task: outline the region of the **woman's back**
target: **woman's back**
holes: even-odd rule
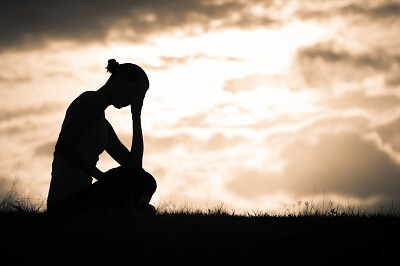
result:
[[[71,196],[75,193],[91,185],[93,178],[71,162],[68,158],[58,151],[59,145],[63,145],[64,138],[68,138],[68,145],[72,145],[72,149],[76,152],[85,163],[95,166],[98,161],[100,154],[105,150],[107,143],[107,123],[104,116],[104,112],[99,112],[96,105],[100,104],[98,97],[95,92],[88,91],[83,93],[75,99],[67,110],[66,114],[56,146],[54,153],[52,167],[51,179],[48,198],[48,203],[53,203]],[[82,128],[76,129],[69,128],[82,124],[86,125]],[[72,134],[71,132],[77,133],[78,131],[79,135]],[[82,120],[78,124],[76,120]]]

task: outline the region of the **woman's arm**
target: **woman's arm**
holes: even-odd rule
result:
[[[142,161],[144,149],[144,145],[142,133],[140,114],[133,110],[132,117],[132,122],[133,130],[131,150],[130,152],[125,146],[119,139],[110,123],[107,120],[108,134],[108,140],[106,150],[109,155],[117,162],[123,166],[127,166],[142,167]]]
[[[132,165],[130,152],[125,146],[119,139],[110,123],[106,120],[107,124],[108,134],[108,139],[106,149],[107,153],[117,162],[122,166],[126,165],[127,166]]]
[[[131,150],[131,157],[133,166],[137,167],[142,168],[142,164],[144,149],[144,144],[142,132],[141,120],[141,116],[140,111],[136,110],[133,106],[132,110],[133,130],[133,134]]]
[[[142,132],[141,119],[141,112],[144,98],[144,94],[141,92],[136,92],[133,99],[131,104],[132,124],[133,129],[132,136],[132,142],[130,151],[120,141],[110,123],[107,120],[108,132],[108,141],[106,149],[107,153],[109,153],[111,157],[121,165],[132,166],[142,168],[142,162],[144,150],[144,144]]]
[[[141,113],[144,99],[146,91],[145,93],[137,88],[134,92],[133,99],[131,104],[131,108],[133,131],[131,150],[131,158],[133,166],[137,167],[142,168],[143,155],[144,151],[144,145],[142,129],[141,120]]]

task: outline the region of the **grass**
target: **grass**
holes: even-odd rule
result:
[[[342,207],[331,202],[324,204],[317,204],[312,200],[288,205],[284,213],[274,213],[252,212],[240,215],[228,210],[223,203],[204,210],[193,208],[189,203],[178,207],[172,202],[165,202],[155,207],[157,211],[156,216],[144,216],[129,210],[116,214],[111,212],[103,213],[84,213],[77,215],[51,215],[46,213],[43,202],[34,203],[18,189],[16,182],[0,202],[0,231],[2,246],[0,253],[0,262],[8,261],[6,265],[36,263],[58,265],[68,264],[115,265],[245,265],[302,263],[324,265],[345,265],[355,263],[382,264],[397,258],[400,227],[399,208],[393,205],[374,213],[358,211],[354,205]]]

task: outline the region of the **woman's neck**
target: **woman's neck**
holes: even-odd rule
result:
[[[97,90],[97,92],[101,97],[103,100],[104,105],[103,106],[104,110],[113,103],[111,102],[112,96],[112,91],[108,84],[105,85],[101,87],[101,88]]]

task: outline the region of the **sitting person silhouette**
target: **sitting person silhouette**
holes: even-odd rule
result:
[[[111,75],[106,84],[96,91],[87,91],[78,96],[68,107],[55,148],[52,166],[51,178],[47,201],[47,211],[82,211],[108,208],[112,210],[121,210],[125,208],[135,208],[155,212],[154,207],[149,202],[156,189],[157,185],[153,176],[142,168],[142,163],[144,148],[141,123],[141,112],[145,95],[149,87],[149,80],[144,70],[137,65],[130,63],[120,64],[114,59],[110,59],[106,68]],[[105,117],[105,109],[111,105],[119,109],[130,105],[132,117],[133,132],[131,150],[127,149],[118,138],[112,126]],[[120,166],[103,172],[96,167],[100,155],[105,150]],[[93,178],[98,181],[93,182]]]

